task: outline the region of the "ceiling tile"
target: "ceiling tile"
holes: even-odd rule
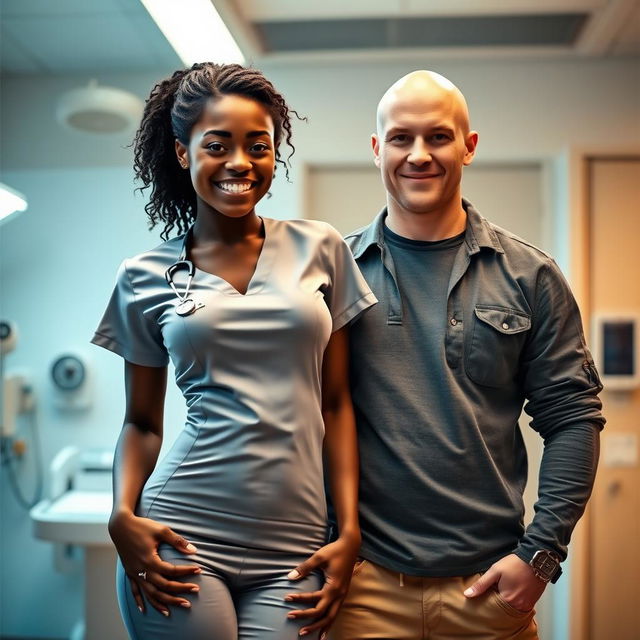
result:
[[[634,11],[630,19],[625,24],[621,31],[617,35],[612,47],[612,53],[619,55],[636,55],[640,54],[640,4]],[[639,84],[640,82],[640,68],[639,70]]]
[[[0,34],[0,59],[2,62],[2,71],[11,74],[25,74],[46,72],[48,69],[41,64],[25,51],[20,42],[15,40],[4,28],[3,24]]]
[[[140,7],[144,9],[139,0],[2,0],[2,10],[3,18],[18,17],[43,17],[88,15],[114,13],[120,13],[124,10],[136,10]]]
[[[157,67],[163,44],[168,50],[168,61],[176,60],[171,48],[152,21],[140,21],[134,16],[115,13],[103,16],[98,20],[89,15],[30,18],[6,18],[2,27],[16,40],[20,42],[30,55],[52,71],[58,73],[84,71],[119,70],[131,70]]]

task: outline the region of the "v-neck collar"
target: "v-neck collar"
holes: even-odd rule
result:
[[[272,237],[274,230],[272,224],[273,220],[260,216],[264,230],[264,241],[253,273],[250,279],[245,293],[241,293],[225,279],[215,274],[199,269],[194,263],[194,285],[198,285],[197,279],[205,279],[210,280],[212,285],[217,289],[226,294],[241,297],[257,294],[264,286],[270,273],[274,257],[274,251],[273,247],[274,241]],[[184,235],[179,260],[191,262],[188,256],[189,245],[192,237],[192,225]]]

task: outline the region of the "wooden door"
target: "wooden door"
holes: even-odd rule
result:
[[[638,450],[629,451],[623,456],[615,454],[621,443],[636,448],[640,435],[640,389],[625,391],[607,391],[606,386],[602,396],[607,425],[602,433],[600,465],[591,503],[590,526],[589,569],[588,640],[636,640],[640,635],[640,467],[637,462]],[[590,202],[590,313],[640,312],[640,158],[622,159],[593,159],[589,162]]]

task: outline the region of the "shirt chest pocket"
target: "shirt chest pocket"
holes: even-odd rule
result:
[[[468,343],[465,361],[465,370],[470,379],[478,384],[491,387],[501,387],[511,382],[517,374],[521,351],[531,325],[531,317],[526,312],[492,305],[476,305],[472,324],[472,336]]]

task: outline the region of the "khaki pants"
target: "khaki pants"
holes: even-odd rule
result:
[[[462,592],[475,581],[479,574],[464,577],[428,578],[403,575],[386,569],[367,560],[363,560],[355,566],[349,593],[328,636],[329,640],[391,639],[396,640],[451,640],[461,638],[480,640],[538,640],[537,627],[534,618],[535,611],[521,612],[506,603],[494,589],[472,599],[467,599]]]

